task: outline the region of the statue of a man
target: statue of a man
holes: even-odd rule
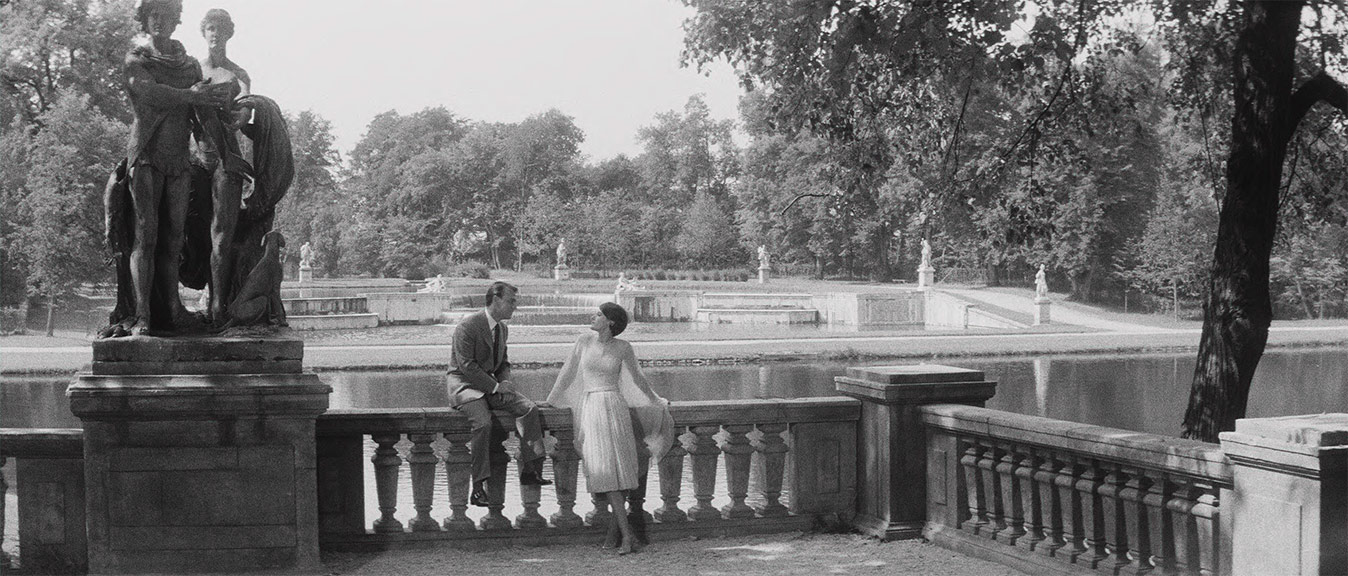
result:
[[[770,258],[765,245],[760,245],[757,249],[759,264],[759,268],[770,268]]]
[[[305,242],[300,249],[300,268],[311,268],[313,252],[308,242]]]
[[[927,268],[931,267],[930,259],[931,257],[931,248],[929,242],[924,238],[921,243],[921,260],[920,267]]]
[[[568,250],[567,250],[565,238],[562,238],[556,248],[556,266],[567,266],[567,260]]]
[[[127,331],[132,335],[147,334],[152,325],[171,328],[186,325],[190,318],[179,297],[179,267],[190,191],[190,142],[195,109],[220,109],[230,101],[229,87],[206,84],[199,63],[187,55],[181,43],[171,38],[181,17],[181,0],[142,0],[134,15],[150,41],[131,50],[125,58],[124,76],[134,114],[128,149],[129,185],[133,218],[129,271],[132,288],[130,316],[115,321],[120,324],[131,323]]]
[[[1036,298],[1046,298],[1048,295],[1048,289],[1046,279],[1045,268],[1043,264],[1041,264],[1035,276],[1035,280]]]

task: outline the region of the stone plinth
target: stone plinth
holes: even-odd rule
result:
[[[307,282],[313,282],[313,271],[312,267],[308,266],[301,266],[299,269],[298,281],[302,283]]]
[[[1039,296],[1034,299],[1034,325],[1045,325],[1049,324],[1051,319],[1050,312],[1050,307],[1051,301],[1048,297]]]
[[[853,524],[861,532],[887,540],[921,537],[926,518],[927,453],[925,432],[919,407],[929,404],[962,404],[980,406],[995,394],[996,382],[985,381],[983,372],[940,365],[908,365],[849,368],[847,375],[835,378],[836,388],[840,393],[860,399],[862,404],[858,435],[858,488],[857,511]]]
[[[926,289],[932,287],[934,284],[934,276],[935,268],[929,265],[927,265],[918,267],[918,289]]]
[[[87,489],[89,572],[102,574],[173,573],[268,570],[312,571],[318,568],[315,439],[315,417],[326,410],[331,389],[302,368],[302,341],[285,338],[168,338],[134,337],[95,342],[92,370],[78,374],[68,390],[72,412],[83,421],[85,477]]]
[[[770,279],[770,267],[764,266],[758,267],[758,283],[763,284],[767,283]]]
[[[554,280],[561,281],[566,281],[571,279],[571,271],[568,265],[562,264],[554,267]]]
[[[1348,574],[1348,466],[1348,414],[1336,413],[1302,416],[1237,420],[1236,431],[1221,433],[1221,446],[1233,464],[1233,489],[1222,505],[1224,515],[1229,508],[1232,528],[1232,574]]]

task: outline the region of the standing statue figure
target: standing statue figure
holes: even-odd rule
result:
[[[759,268],[762,269],[770,268],[770,257],[765,245],[760,245],[757,249],[759,264]]]
[[[920,268],[930,268],[931,264],[930,260],[931,256],[931,248],[929,242],[924,238],[921,243],[921,259]]]
[[[150,43],[135,48],[126,56],[125,77],[134,113],[128,157],[111,174],[104,194],[107,240],[117,266],[118,300],[100,337],[140,335],[152,330],[182,333],[205,327],[181,305],[178,283],[200,290],[210,286],[208,310],[213,326],[248,324],[229,321],[228,302],[241,301],[236,294],[265,256],[277,202],[286,194],[294,175],[293,155],[283,113],[272,99],[248,93],[248,75],[225,57],[224,44],[234,29],[227,12],[211,11],[201,25],[211,47],[211,56],[201,62],[187,56],[181,44],[170,38],[180,21],[182,0],[141,0],[135,14]],[[252,146],[252,166],[242,157],[236,128],[247,136]],[[281,315],[251,315],[250,322],[284,325]],[[193,134],[198,135],[195,159],[190,148]],[[252,178],[251,191],[244,193],[245,178]]]
[[[229,87],[207,84],[197,61],[187,55],[181,43],[171,38],[181,17],[181,0],[142,0],[134,14],[149,41],[132,49],[125,58],[124,77],[134,115],[126,160],[113,173],[105,199],[109,247],[118,263],[119,299],[103,336],[144,335],[153,328],[182,329],[195,321],[183,305],[178,292],[180,263],[191,188],[190,140],[197,113],[226,106],[230,98]]]
[[[313,251],[308,242],[305,242],[300,248],[300,268],[312,268],[312,263]]]
[[[567,260],[568,250],[566,246],[565,238],[562,238],[556,248],[556,266],[563,267],[567,265]]]
[[[1035,276],[1035,282],[1036,298],[1048,298],[1048,288],[1046,280],[1045,269],[1044,265],[1041,264]]]

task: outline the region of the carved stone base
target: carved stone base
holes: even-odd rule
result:
[[[302,371],[302,341],[283,338],[168,338],[136,337],[95,342],[92,370],[78,374],[68,391],[72,412],[83,421],[90,573],[109,574],[276,570],[312,571],[318,569],[315,434],[315,417],[326,410],[331,389],[310,372]]]
[[[928,266],[924,266],[918,268],[918,289],[925,289],[934,286],[934,267]]]
[[[770,268],[766,267],[759,267],[758,270],[758,283],[763,284],[767,283],[770,278]]]
[[[1046,297],[1036,297],[1034,301],[1034,325],[1046,325],[1050,323],[1050,309],[1051,301]]]
[[[554,267],[554,279],[558,281],[566,281],[571,279],[571,269],[566,265],[559,265]]]
[[[298,278],[299,282],[313,282],[313,270],[311,267],[303,266],[299,268],[299,274]]]

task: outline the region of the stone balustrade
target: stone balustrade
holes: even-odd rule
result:
[[[927,539],[958,551],[999,561],[1030,573],[1179,574],[1216,574],[1229,572],[1230,535],[1220,516],[1232,488],[1233,467],[1220,446],[1198,442],[959,405],[934,405],[923,407],[922,420],[928,431]]]
[[[549,454],[555,485],[543,488],[505,485],[515,480],[506,473],[511,456],[505,449],[510,419],[500,415],[491,453],[493,474],[487,485],[494,504],[476,521],[469,517],[470,464],[468,420],[452,408],[331,410],[317,419],[319,537],[325,549],[379,546],[427,540],[459,541],[523,537],[561,540],[600,539],[611,516],[605,500],[579,496],[580,463],[569,409],[543,408],[540,415],[551,440]],[[856,423],[860,410],[858,401],[839,397],[795,400],[753,400],[674,403],[671,408],[680,439],[650,470],[658,484],[659,507],[646,513],[646,481],[628,496],[635,520],[647,524],[651,537],[673,537],[702,533],[807,530],[821,515],[845,522],[853,511],[856,492]],[[365,448],[368,439],[376,445],[371,459],[379,516],[370,522],[365,516]],[[400,501],[399,476],[410,474],[411,502]],[[542,490],[555,491],[555,507],[542,509]],[[505,513],[508,492],[520,512],[510,519]],[[431,509],[448,501],[448,517],[432,517]],[[719,508],[712,502],[718,499],[730,501]]]
[[[7,467],[10,460],[15,460],[14,474],[18,508],[19,559],[16,566],[12,559],[5,557],[3,571],[7,572],[17,567],[24,573],[70,574],[83,573],[88,570],[85,522],[85,499],[83,455],[83,431],[79,429],[0,429],[0,467]],[[0,474],[0,540],[5,533],[5,492],[9,489],[4,474]]]

